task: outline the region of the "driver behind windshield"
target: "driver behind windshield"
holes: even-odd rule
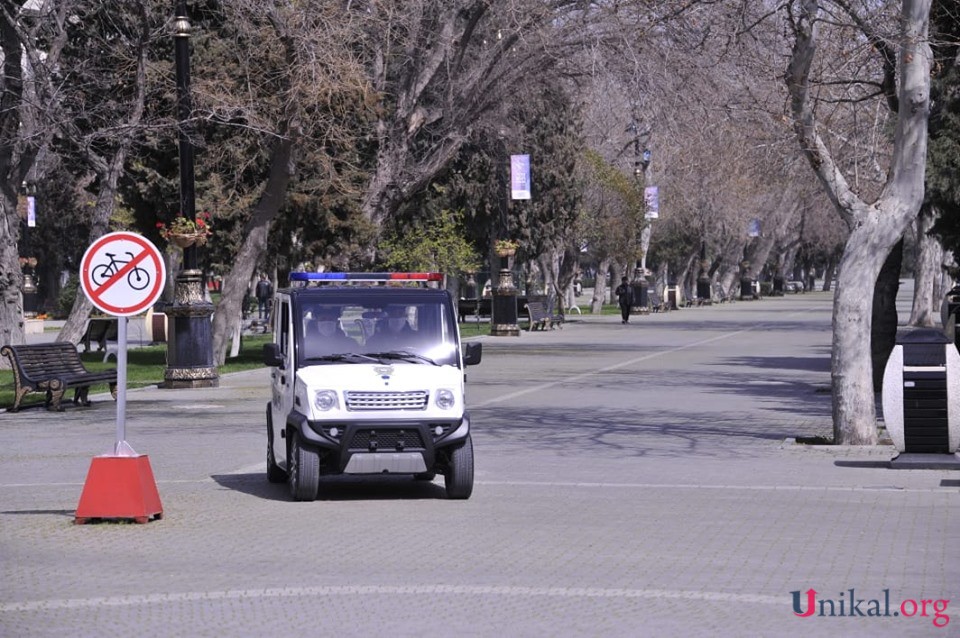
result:
[[[378,321],[375,333],[366,341],[366,349],[370,351],[389,351],[403,348],[416,338],[418,333],[411,327],[407,317],[407,308],[403,305],[391,305],[386,308],[386,317]]]
[[[316,318],[310,321],[305,337],[306,357],[312,357],[355,352],[358,345],[356,341],[344,333],[340,325],[341,308],[337,306],[321,306],[314,311]]]

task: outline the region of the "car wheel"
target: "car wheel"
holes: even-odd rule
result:
[[[272,418],[269,403],[267,409],[267,441],[266,464],[266,471],[268,482],[277,484],[286,482],[287,478],[287,473],[277,465],[275,458],[273,441]]]
[[[296,501],[313,501],[317,497],[319,480],[319,457],[318,452],[304,448],[301,444],[299,435],[295,431],[291,435],[291,447],[288,462],[288,481],[291,497]]]
[[[447,497],[451,499],[466,499],[470,497],[473,487],[474,472],[473,451],[471,438],[469,434],[461,446],[451,451],[444,477]]]

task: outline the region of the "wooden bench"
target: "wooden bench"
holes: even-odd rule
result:
[[[117,373],[115,369],[99,372],[92,372],[86,369],[81,360],[76,346],[68,342],[49,343],[25,345],[4,345],[0,350],[0,354],[9,358],[15,381],[15,400],[10,412],[18,412],[23,397],[30,392],[46,392],[46,408],[62,412],[61,400],[69,388],[75,388],[73,403],[89,406],[88,393],[90,386],[99,383],[109,383],[111,394],[116,398]]]
[[[492,302],[491,298],[478,298],[468,299],[464,298],[458,300],[458,318],[460,322],[464,322],[468,316],[474,316],[478,321],[480,317],[491,317]]]
[[[106,349],[107,341],[118,341],[118,324],[116,318],[90,318],[84,334],[81,338],[80,342],[84,347],[84,352],[89,352],[91,348],[91,342],[96,342],[98,345],[98,351],[102,351]]]
[[[726,303],[729,299],[723,287],[718,282],[713,285],[713,293],[718,303]]]
[[[547,310],[543,302],[535,301],[528,301],[525,307],[529,320],[528,330],[532,331],[537,330],[553,329],[555,327],[561,327],[564,319],[562,315],[553,314]]]
[[[526,306],[529,321],[528,330],[532,331],[539,330],[544,330],[550,326],[551,319],[543,303],[541,302],[529,301]]]
[[[649,307],[653,313],[658,313],[661,311],[665,311],[668,309],[664,304],[659,294],[656,289],[651,287],[648,293]]]

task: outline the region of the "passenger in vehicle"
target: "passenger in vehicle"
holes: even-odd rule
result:
[[[407,318],[407,308],[403,305],[393,305],[386,308],[386,318],[379,320],[375,333],[367,340],[365,348],[368,352],[390,351],[403,348],[418,340],[418,333],[411,326]]]
[[[311,357],[354,352],[358,351],[358,343],[353,339],[344,333],[340,325],[341,308],[337,306],[321,306],[315,311],[316,317],[308,325],[305,341],[306,356]]]

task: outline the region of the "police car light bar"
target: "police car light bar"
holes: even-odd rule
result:
[[[346,282],[350,281],[375,282],[405,281],[414,282],[440,282],[443,278],[442,273],[410,273],[388,272],[373,273],[315,272],[292,272],[289,277],[291,283],[307,284],[313,282]]]

